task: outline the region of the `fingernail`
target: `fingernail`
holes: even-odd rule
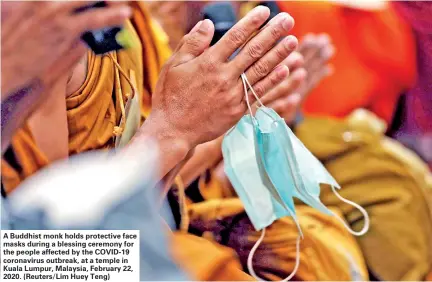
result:
[[[202,21],[201,25],[199,26],[199,30],[202,32],[207,32],[209,30],[212,23],[209,19],[204,19],[206,20]]]
[[[257,17],[264,18],[268,18],[270,13],[270,11],[268,7],[263,6],[259,5],[261,6],[257,6],[254,10],[254,12],[259,16]]]
[[[196,32],[202,23],[202,21],[200,21],[192,28],[191,33]]]
[[[276,73],[279,77],[280,78],[284,78],[289,74],[289,70],[287,66],[285,65],[279,65],[276,69]]]
[[[293,24],[293,19],[289,14],[285,13],[283,13],[283,16],[281,20],[282,22],[281,21],[282,27],[286,30],[288,30],[292,28]]]
[[[286,41],[285,41],[289,49],[292,50],[296,49],[298,45],[298,40],[295,36],[289,35],[291,36],[287,36]]]

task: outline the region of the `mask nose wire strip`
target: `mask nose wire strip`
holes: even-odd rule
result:
[[[356,203],[355,203],[344,198],[339,194],[333,186],[332,185],[332,190],[335,195],[342,201],[358,209],[362,214],[364,218],[365,222],[363,227],[361,231],[356,231],[352,230],[348,224],[341,218],[335,214],[334,214],[341,222],[349,232],[355,236],[361,236],[365,234],[368,230],[370,226],[370,219],[368,214],[366,210],[362,207]]]
[[[253,277],[259,281],[265,281],[259,277],[258,276],[255,272],[253,266],[253,258],[256,251],[264,239],[266,231],[265,227],[262,231],[260,238],[258,240],[252,248],[248,256],[247,262],[247,266],[248,270],[252,277]],[[296,261],[295,266],[292,272],[289,276],[282,280],[281,281],[283,282],[291,280],[294,276],[298,270],[300,263],[300,241],[301,239],[299,235],[296,240]]]

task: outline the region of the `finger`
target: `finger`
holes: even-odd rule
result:
[[[265,22],[268,18],[270,14],[270,10],[266,7],[258,6],[251,11],[227,32],[212,48],[212,55],[220,60],[225,61],[252,36]]]
[[[46,73],[51,75],[42,75],[42,79],[45,85],[50,85],[55,82],[55,80],[59,77],[72,70],[75,65],[81,60],[86,53],[88,49],[84,43],[80,41],[75,41],[60,59],[55,62],[48,70]],[[56,73],[58,75],[52,75]]]
[[[84,11],[85,9],[86,8],[91,6],[101,1],[48,1],[49,9],[55,13],[62,13],[66,12],[71,14],[80,11]]]
[[[132,14],[131,7],[125,5],[117,7],[110,7],[94,9],[90,10],[77,14],[70,18],[70,24],[72,27],[72,31],[77,32],[80,34],[86,31],[93,30],[101,29],[106,27],[115,26],[119,26],[124,24],[125,20],[129,18]]]
[[[331,58],[332,58],[335,52],[333,46],[329,46],[320,52],[320,53],[319,57],[312,61],[310,63],[307,67],[308,72],[312,75],[317,72],[326,67],[326,65]]]
[[[290,124],[294,122],[297,114],[299,112],[302,100],[301,95],[297,93],[288,98],[290,99],[290,100],[287,105],[285,111],[283,111],[282,116],[284,119],[286,123]]]
[[[291,73],[295,70],[302,67],[304,64],[304,60],[303,55],[296,51],[297,52],[293,52],[281,63],[287,65]]]
[[[246,71],[246,75],[252,85],[264,78],[273,69],[280,64],[283,60],[287,58],[289,54],[295,50],[297,46],[297,39],[293,36],[288,36],[260,59],[254,64]]]
[[[323,50],[327,48],[329,46],[331,46],[330,39],[328,35],[326,34],[322,34],[315,37],[314,45],[310,48],[310,50],[307,55],[304,55],[306,68],[309,70],[308,64],[310,66],[313,62],[322,60]]]
[[[12,32],[16,32],[16,28],[22,25],[23,19],[29,18],[35,12],[35,8],[36,2],[31,2],[23,1],[17,2],[1,1],[1,14],[2,16],[1,21],[2,25],[1,27],[2,39],[5,39],[4,35],[8,35]]]
[[[302,96],[304,100],[319,83],[326,77],[332,74],[333,70],[330,66],[326,66],[326,67],[322,69],[318,72],[310,76],[310,80],[309,78],[307,82],[303,84],[298,91]]]
[[[291,95],[295,91],[296,91],[305,80],[306,76],[306,71],[302,68],[296,70],[289,75],[288,79],[287,79],[269,91],[263,96],[261,100],[263,104],[267,104],[273,102],[282,98],[282,97]]]
[[[211,42],[212,38],[214,34],[214,24],[209,20],[207,19],[200,22],[193,28],[189,34],[185,36],[177,48],[173,62],[176,65],[178,65],[191,60],[197,57],[203,53],[209,46]]]
[[[288,67],[283,65],[279,65],[281,66],[276,67],[270,74],[260,81],[254,84],[252,84],[253,89],[256,95],[260,98],[266,94],[269,90],[277,86],[278,85],[286,79],[289,73]],[[249,97],[250,103],[252,103],[256,101],[255,95],[249,91]]]
[[[316,35],[314,34],[306,34],[301,40],[299,44],[298,52],[299,52],[303,55],[304,59],[309,58],[311,57],[311,53],[315,52],[315,50],[317,43]]]
[[[283,99],[274,102],[268,105],[268,107],[269,107],[276,111],[285,121],[289,123],[292,122],[299,108],[301,99],[301,95],[297,93],[295,93]]]
[[[252,65],[263,57],[293,26],[294,22],[293,18],[286,13],[281,13],[270,21],[268,26],[261,31],[245,45],[239,53],[230,63],[232,67],[232,70],[236,72],[236,75],[240,75]],[[296,48],[298,43],[296,38],[292,36],[289,36],[272,49],[270,56],[266,56],[266,60],[261,60],[261,63],[254,66],[252,72],[249,70],[249,75],[254,75],[248,79],[255,81],[253,83],[263,78],[264,68],[269,67],[265,70],[267,73],[288,56],[293,51],[292,47]],[[277,64],[271,66],[266,64],[270,63],[268,59],[277,60]],[[252,73],[256,71],[258,73]]]

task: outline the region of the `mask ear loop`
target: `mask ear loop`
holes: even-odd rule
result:
[[[254,121],[254,118],[251,107],[247,91],[246,77],[244,73],[241,76],[241,77],[243,84],[245,96],[246,103],[252,120]]]
[[[259,97],[256,93],[251,85],[248,80],[244,72],[241,76],[243,80],[243,83],[247,82],[246,83],[259,104],[260,104],[260,106],[264,107],[264,105],[261,101]],[[250,112],[251,112],[251,108],[249,102],[248,96],[247,94],[247,90],[245,90],[246,100],[247,101]],[[278,122],[274,118],[265,111],[264,110],[264,114],[265,114],[273,120],[273,122]]]
[[[264,227],[260,237],[257,241],[252,248],[248,256],[247,262],[247,266],[248,270],[252,277],[253,277],[259,281],[263,281],[263,279],[259,278],[254,270],[253,265],[253,258],[259,246],[263,241],[265,236],[266,229]],[[258,96],[255,92],[247,79],[247,78],[244,72],[241,76],[244,88],[246,102],[252,119],[254,122],[254,119],[247,92],[247,85],[251,91],[258,102],[262,106],[264,106]],[[289,276],[281,281],[288,281],[292,279],[298,270],[300,263],[300,241],[303,236],[300,227],[296,224],[299,230],[299,235],[296,240],[296,261],[295,266],[293,272]],[[294,220],[294,216],[288,208],[288,211],[291,215]],[[264,112],[266,114],[273,119],[270,115]]]
[[[265,227],[262,231],[261,235],[257,242],[255,243],[248,256],[247,262],[247,266],[248,270],[252,277],[258,280],[259,281],[265,281],[259,277],[258,276],[255,272],[253,266],[253,257],[260,244],[261,244],[264,239],[266,230]],[[291,280],[297,272],[300,264],[300,244],[301,236],[299,235],[296,240],[296,259],[295,266],[292,272],[289,276],[282,280],[281,281],[285,282]]]
[[[352,235],[357,236],[361,236],[365,234],[369,229],[370,225],[370,219],[368,214],[366,210],[358,204],[349,200],[346,199],[339,194],[333,186],[331,186],[333,192],[339,199],[345,203],[350,205],[358,209],[362,214],[364,218],[365,222],[363,227],[361,231],[356,231],[352,230],[350,226],[341,218],[334,213],[333,213],[338,219]]]

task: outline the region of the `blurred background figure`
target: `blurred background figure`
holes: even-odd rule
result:
[[[397,1],[392,3],[400,14],[408,23],[411,27],[415,35],[417,68],[417,79],[415,85],[407,91],[404,97],[404,102],[402,106],[402,116],[396,118],[402,119],[399,124],[400,128],[395,128],[393,132],[396,138],[408,147],[416,151],[428,164],[432,171],[432,86],[432,76],[431,72],[432,66],[432,41],[431,37],[432,31],[432,3],[425,1]]]
[[[7,198],[8,222],[2,222],[2,229],[25,230],[140,230],[140,281],[149,280],[164,280],[168,281],[189,280],[185,274],[176,266],[171,256],[168,240],[169,228],[173,226],[172,216],[165,201],[161,201],[160,194],[153,188],[157,183],[158,146],[150,142],[130,150],[127,154],[117,155],[106,152],[98,152],[88,153],[76,156],[67,161],[54,164],[47,168],[42,170],[24,182],[17,191]],[[143,172],[142,167],[148,168]],[[144,149],[148,151],[143,155]]]
[[[303,142],[323,163],[343,188],[341,194],[365,207],[371,217],[371,227],[367,234],[358,239],[373,279],[388,280],[423,280],[432,269],[432,230],[431,203],[427,196],[432,187],[431,176],[425,164],[412,152],[385,136],[387,128],[391,125],[400,95],[412,87],[415,80],[415,51],[414,41],[410,28],[387,1],[300,1],[280,2],[279,7],[295,17],[296,23],[292,33],[306,40],[309,32],[325,32],[331,38],[336,50],[335,56],[330,61],[335,72],[314,90],[305,102],[303,109],[306,119],[296,127],[296,134]],[[320,197],[325,204],[338,206],[354,229],[359,228],[363,223],[359,213],[345,205],[338,204],[337,199],[331,195],[330,189],[323,189]]]

